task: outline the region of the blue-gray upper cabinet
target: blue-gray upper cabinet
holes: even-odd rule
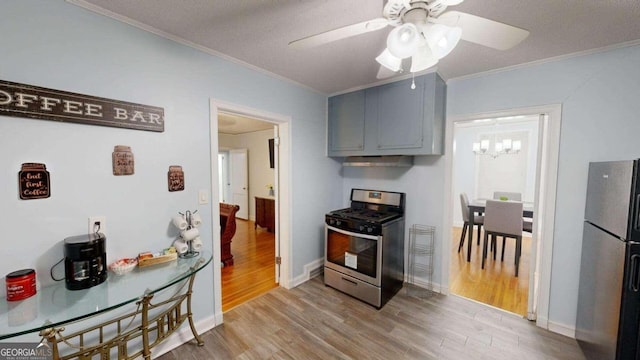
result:
[[[365,121],[365,91],[363,90],[330,97],[328,101],[328,156],[344,156],[360,154],[364,151]]]
[[[376,155],[439,155],[443,153],[446,85],[436,72],[415,78],[416,89],[411,89],[411,79],[404,80],[333,97],[329,99],[329,156]],[[364,140],[364,148],[358,148],[362,140]],[[349,107],[348,111],[339,107]],[[365,111],[361,118],[361,111]]]

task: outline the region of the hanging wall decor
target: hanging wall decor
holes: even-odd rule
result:
[[[168,176],[168,188],[169,192],[180,191],[184,191],[184,173],[181,166],[175,165],[169,167]]]
[[[122,175],[134,175],[134,157],[129,146],[121,145],[116,145],[113,152],[112,157],[113,175],[119,176]]]
[[[28,118],[114,127],[159,132],[164,132],[164,108],[146,105],[57,90],[0,80],[0,115],[7,116]]]
[[[18,174],[19,182],[19,191],[20,199],[26,200],[46,198],[50,197],[50,177],[49,173],[46,169],[46,165],[41,163],[23,163],[21,169]]]

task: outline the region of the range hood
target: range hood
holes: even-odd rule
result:
[[[343,162],[343,166],[370,167],[409,167],[413,165],[413,156],[397,155],[389,155],[385,156],[360,156],[346,157]]]

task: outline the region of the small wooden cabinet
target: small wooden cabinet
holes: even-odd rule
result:
[[[270,232],[273,232],[275,228],[275,200],[271,198],[255,197],[255,209],[256,213],[255,218],[255,227],[259,226],[265,228]]]

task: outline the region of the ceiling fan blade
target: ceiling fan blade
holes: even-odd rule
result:
[[[456,25],[462,27],[462,40],[463,40],[500,50],[506,50],[515,46],[524,40],[529,35],[529,31],[509,25],[466,13],[455,11],[449,11],[439,16],[434,22],[452,26]]]
[[[377,18],[374,19],[355,24],[350,25],[332,30],[289,42],[289,46],[292,48],[306,48],[318,46],[324,44],[349,37],[381,29],[387,26],[390,22],[385,18]]]
[[[395,72],[392,70],[382,65],[381,65],[379,69],[376,77],[378,78],[376,79],[383,79],[391,77],[397,74],[397,72]]]

